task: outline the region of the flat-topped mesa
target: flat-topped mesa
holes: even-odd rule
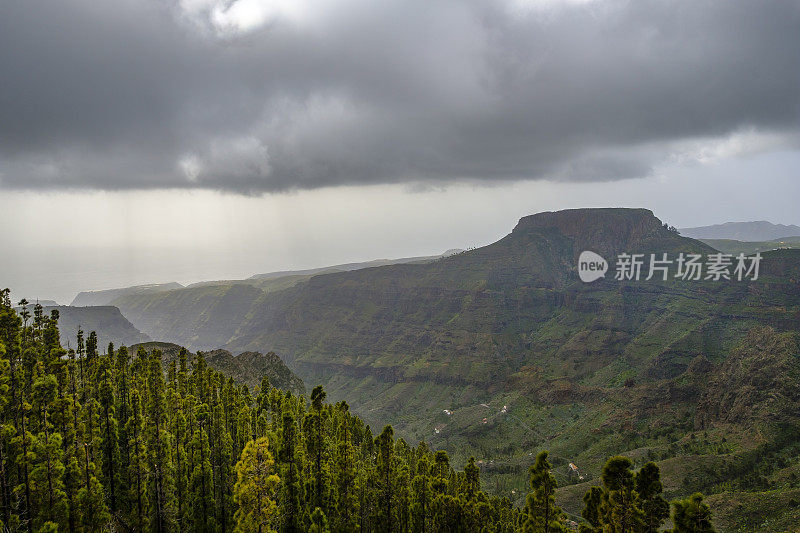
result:
[[[544,212],[524,217],[519,222],[511,234],[523,234],[530,231],[554,229],[573,240],[575,256],[584,250],[592,250],[602,254],[614,254],[626,252],[672,251],[681,245],[688,246],[687,252],[701,244],[695,241],[683,238],[676,233],[667,229],[662,222],[650,210],[641,208],[588,208],[584,209],[571,209],[553,212]]]
[[[522,217],[513,231],[520,231],[530,228],[539,228],[554,227],[559,229],[563,234],[573,237],[580,235],[593,228],[603,229],[607,228],[633,235],[650,235],[654,234],[663,228],[663,224],[650,210],[642,208],[582,208],[538,213]]]

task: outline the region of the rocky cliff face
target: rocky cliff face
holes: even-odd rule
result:
[[[98,334],[98,345],[102,350],[111,342],[118,346],[123,344],[128,345],[149,341],[149,337],[137,329],[123,316],[118,308],[110,306],[73,307],[71,306],[44,307],[45,315],[54,309],[59,311],[59,328],[61,332],[61,341],[63,346],[67,346],[68,342],[74,348],[76,344],[77,331],[79,327],[88,335],[92,330]]]
[[[303,381],[288,368],[280,357],[273,352],[266,353],[248,352],[235,356],[226,350],[218,349],[209,352],[187,352],[187,361],[190,365],[197,357],[201,353],[209,366],[231,377],[236,381],[247,385],[251,391],[260,386],[263,377],[268,377],[271,386],[297,394],[306,393]],[[178,360],[182,346],[173,343],[163,342],[148,342],[130,346],[129,351],[134,354],[141,348],[148,353],[158,349],[162,354],[162,363],[166,368],[174,361]]]
[[[770,418],[783,424],[798,424],[797,406],[800,401],[800,388],[797,383],[800,378],[800,334],[793,332],[779,334],[771,327],[752,329],[739,346],[732,350],[728,357],[708,374],[708,382],[698,408],[703,424],[707,426],[718,420],[741,424]]]
[[[249,285],[214,285],[188,288],[151,294],[139,294],[129,295],[118,298],[114,302],[131,322],[153,339],[178,343],[192,350],[208,350],[217,348],[225,344],[247,318],[254,303],[265,295],[264,291]]]
[[[574,209],[539,213],[522,218],[511,234],[530,231],[536,229],[549,229],[557,231],[572,241],[575,260],[582,250],[591,250],[607,257],[622,253],[637,253],[661,251],[709,252],[713,250],[703,243],[682,237],[674,231],[670,231],[649,209],[608,208],[597,209]]]
[[[210,352],[202,352],[209,365],[231,376],[237,381],[247,384],[251,391],[260,386],[262,377],[267,377],[271,386],[285,390],[297,395],[306,393],[303,381],[290,370],[279,356],[272,351],[264,354],[256,352],[245,352],[235,356],[226,350],[218,349]]]
[[[523,231],[530,228],[556,228],[565,235],[574,238],[586,234],[602,232],[608,241],[617,240],[621,237],[629,239],[635,237],[652,236],[658,233],[664,225],[650,210],[644,209],[612,208],[598,208],[594,209],[570,209],[553,212],[543,212],[523,217],[512,231]]]

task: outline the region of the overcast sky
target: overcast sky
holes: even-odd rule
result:
[[[0,3],[0,193],[4,202],[0,283],[26,295],[70,300],[77,290],[153,281],[190,281],[372,258],[422,254],[491,242],[509,231],[518,217],[544,209],[587,206],[644,206],[678,227],[757,218],[800,225],[800,1],[709,1],[388,0],[11,0]]]

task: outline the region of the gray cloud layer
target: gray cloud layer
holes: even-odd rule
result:
[[[295,0],[297,7],[258,17],[237,16],[257,0],[186,0],[170,5],[152,0],[89,1],[9,0],[0,6],[0,186],[8,188],[126,188],[197,187],[252,193],[345,184],[531,179],[610,180],[647,175],[653,166],[693,143],[743,132],[797,149],[800,126],[800,1],[623,1],[568,3],[441,0]]]

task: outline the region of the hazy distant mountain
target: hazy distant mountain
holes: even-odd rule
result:
[[[307,275],[358,270],[366,268],[398,264],[403,264],[427,262],[446,257],[462,252],[464,250],[456,249],[451,249],[439,255],[422,256],[394,259],[379,259],[363,262],[357,262],[303,270],[274,272],[254,275],[249,279],[269,279],[288,276]]]
[[[181,288],[183,287],[180,283],[173,282],[171,283],[142,285],[130,287],[114,289],[80,292],[73,300],[71,306],[100,306],[107,305],[117,298],[127,295],[152,293]]]
[[[423,265],[461,253],[461,249],[451,249],[440,255],[392,259],[382,259],[310,269],[259,274],[243,280],[227,280],[200,282],[176,289],[160,290],[123,294],[111,301],[134,325],[154,339],[179,342],[191,350],[208,350],[216,348],[228,342],[232,334],[231,327],[244,322],[247,314],[255,302],[268,294],[288,289],[307,282],[313,277],[327,274],[351,272],[377,267],[396,265]]]
[[[59,306],[59,305],[55,300],[47,299],[38,299],[34,301],[30,301],[31,305],[36,305],[34,304],[38,303],[44,307],[48,307]]]
[[[752,221],[750,222],[728,222],[716,225],[679,229],[682,236],[698,239],[726,239],[742,241],[770,241],[786,237],[800,236],[800,227],[795,225],[774,224],[767,221]]]
[[[43,306],[44,315],[49,315],[52,309],[56,309],[59,313],[59,328],[61,335],[61,344],[66,347],[69,343],[75,349],[77,342],[77,332],[79,327],[84,331],[86,337],[92,330],[98,334],[98,345],[102,350],[106,348],[109,342],[113,342],[116,346],[147,342],[150,338],[137,329],[123,316],[118,308],[111,306],[93,306],[85,307],[63,306]],[[32,305],[29,309],[32,313]]]

